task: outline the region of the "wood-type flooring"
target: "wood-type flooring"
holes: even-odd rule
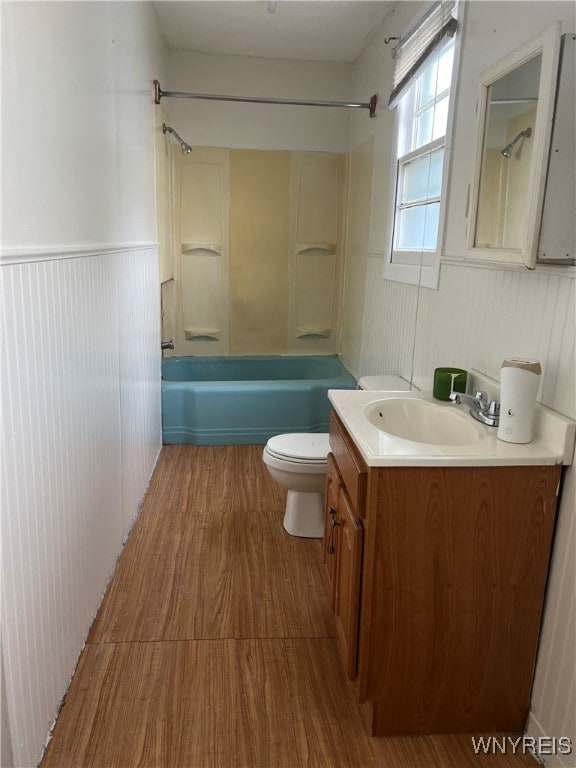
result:
[[[336,629],[329,603],[323,570],[321,541],[290,537],[281,526],[286,493],[273,482],[261,460],[262,446],[164,446],[138,518],[124,548],[113,579],[94,622],[41,765],[45,768],[364,768],[528,768],[538,763],[508,746],[505,754],[475,754],[471,735],[428,736],[375,739],[368,735],[338,654]]]

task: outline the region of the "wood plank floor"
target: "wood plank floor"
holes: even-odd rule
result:
[[[285,495],[270,478],[261,460],[262,446],[191,447],[168,446],[163,449],[139,518],[126,544],[115,575],[93,625],[42,763],[43,768],[294,768],[305,766],[324,768],[518,768],[538,765],[533,759],[521,754],[476,755],[469,735],[374,739],[368,736],[338,655],[335,625],[326,594],[320,541],[289,537],[281,527]]]

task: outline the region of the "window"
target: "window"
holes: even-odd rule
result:
[[[392,262],[407,264],[420,264],[421,253],[425,266],[433,266],[438,244],[439,220],[444,162],[444,152],[454,51],[453,41],[429,59],[422,71],[399,102],[398,110],[399,128],[398,132],[396,189],[392,253]]]
[[[396,61],[394,87],[390,99],[390,105],[396,107],[396,140],[394,150],[394,175],[391,239],[387,277],[413,283],[419,282],[425,274],[424,284],[435,288],[439,252],[441,244],[444,180],[447,165],[446,138],[448,131],[451,83],[453,79],[456,21],[453,17],[456,3],[452,0],[444,0],[433,5],[431,10],[414,29],[402,38],[395,54]]]

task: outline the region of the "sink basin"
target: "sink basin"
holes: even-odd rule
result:
[[[370,423],[386,434],[409,441],[435,445],[465,445],[477,442],[483,437],[483,431],[470,417],[450,406],[443,406],[418,398],[389,398],[371,403],[365,407],[364,414]]]

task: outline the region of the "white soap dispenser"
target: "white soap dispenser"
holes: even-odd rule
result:
[[[513,443],[529,443],[532,439],[535,407],[541,372],[540,363],[536,360],[521,358],[510,358],[503,361],[500,373],[500,417],[497,438],[503,441]]]

